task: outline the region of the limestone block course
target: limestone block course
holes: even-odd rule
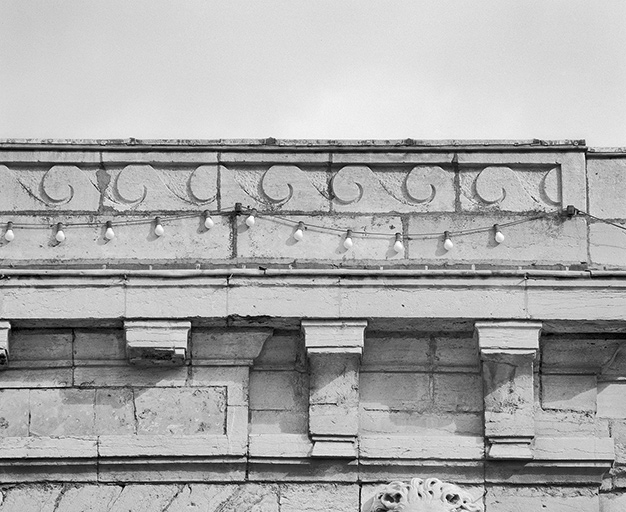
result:
[[[89,330],[75,329],[74,333],[73,348],[75,365],[86,364],[105,364],[114,361],[126,361],[126,348],[123,330]]]
[[[250,377],[250,409],[258,411],[290,411],[305,412],[308,406],[309,380],[307,375],[296,371],[252,371]]]
[[[132,388],[101,388],[95,390],[95,430],[98,435],[125,435],[137,433],[136,416],[136,407],[133,399],[134,395]]]
[[[31,330],[13,330],[11,337],[11,357],[14,364],[20,362],[19,366],[24,366],[29,363],[32,365],[46,361],[55,366],[69,366],[72,362],[72,332],[69,330],[48,330],[43,331]]]

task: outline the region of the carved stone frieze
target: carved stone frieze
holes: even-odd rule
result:
[[[414,478],[409,482],[394,481],[381,488],[377,494],[369,499],[362,508],[362,512],[383,512],[387,511],[410,512],[479,512],[484,510],[480,497],[476,498],[454,484],[443,482],[436,478],[423,479],[419,478]]]

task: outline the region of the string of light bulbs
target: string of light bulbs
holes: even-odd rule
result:
[[[239,202],[234,208],[215,211],[206,210],[181,213],[175,215],[137,218],[126,218],[115,222],[116,226],[151,224],[155,236],[160,237],[165,235],[164,223],[200,216],[205,229],[209,230],[216,226],[212,216],[223,216],[228,215],[245,216],[244,224],[250,229],[254,228],[259,217],[275,222],[283,223],[295,227],[291,237],[297,242],[303,242],[305,238],[305,231],[309,229],[343,236],[343,245],[346,250],[354,248],[354,237],[387,239],[394,235],[393,250],[399,254],[404,251],[404,242],[419,239],[443,238],[443,246],[448,252],[454,248],[453,237],[457,237],[491,231],[496,244],[502,244],[506,238],[503,229],[525,223],[556,216],[572,217],[578,213],[625,230],[626,228],[610,221],[593,216],[570,205],[562,212],[538,214],[498,224],[463,230],[445,230],[441,232],[405,233],[397,232],[393,235],[389,233],[364,231],[320,225],[292,219],[270,213],[259,213],[256,208],[243,208]],[[67,240],[66,230],[76,227],[93,227],[95,222],[77,222],[67,223],[59,222],[50,226],[30,223],[18,223],[8,220],[3,238],[10,243],[16,239],[15,229],[55,229],[55,240],[60,244]],[[113,220],[105,220],[104,225],[104,237],[108,242],[116,237]]]

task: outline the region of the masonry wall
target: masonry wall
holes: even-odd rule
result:
[[[567,204],[626,227],[624,151],[593,150],[576,141],[420,145],[412,141],[347,143],[266,141],[218,142],[195,145],[155,142],[133,147],[123,143],[22,143],[0,142],[0,234],[5,235],[7,220],[16,223],[15,240],[0,239],[0,350],[8,362],[0,371],[0,511],[234,511],[277,512],[333,510],[355,512],[387,481],[434,476],[467,490],[490,512],[552,511],[617,512],[626,509],[626,278],[626,238],[614,227],[584,215],[565,216]],[[169,366],[139,354],[129,362],[128,329],[133,322],[161,326],[156,346],[171,355],[175,351],[166,342],[183,332],[184,357]],[[482,325],[504,329],[503,347],[480,341]],[[330,334],[308,342],[301,325],[319,320]],[[364,330],[358,344],[343,343],[343,322]],[[345,447],[333,455],[314,453],[324,441]],[[501,412],[512,425],[495,435],[490,430]],[[347,228],[359,233],[351,250],[343,246]],[[64,243],[55,240],[57,222],[68,224]],[[443,230],[453,232],[454,249],[444,250]],[[116,238],[105,240],[105,221],[112,219]],[[495,243],[493,224],[503,225],[504,243]],[[154,217],[162,217],[166,235],[154,234]],[[530,331],[539,333],[537,349],[525,345]],[[300,220],[306,225],[303,241],[292,238]],[[253,207],[259,210],[254,228],[244,224]],[[214,216],[215,226],[204,228],[204,209]],[[529,449],[496,456],[491,448]],[[403,250],[394,251],[395,233],[403,235]],[[529,403],[524,403],[524,386],[532,386]],[[514,338],[520,325],[527,338]]]

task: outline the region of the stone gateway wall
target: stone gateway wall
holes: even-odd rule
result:
[[[271,141],[0,141],[0,511],[117,511],[292,512],[301,511],[378,512],[386,510],[612,512],[626,510],[626,247],[624,197],[626,151],[589,149],[582,141],[433,142],[405,141]]]

